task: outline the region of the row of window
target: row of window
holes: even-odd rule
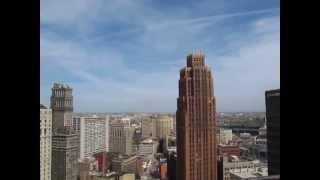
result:
[[[66,100],[64,101],[55,101],[55,106],[60,107],[69,106],[67,105],[71,106],[72,104],[72,100]]]

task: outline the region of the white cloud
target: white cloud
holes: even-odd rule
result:
[[[241,46],[237,49],[224,56],[214,58],[210,63],[214,67],[215,60],[221,64],[221,68],[214,70],[215,76],[216,95],[218,100],[218,109],[221,111],[264,111],[265,107],[264,92],[269,89],[280,88],[280,35],[278,23],[279,17],[274,17],[257,21],[255,24],[265,23],[263,29],[264,33],[255,37],[253,41],[247,42],[243,40]],[[261,26],[253,26],[252,32],[261,32]]]
[[[142,1],[134,1],[124,0],[114,1],[111,6],[106,6],[105,1],[71,0],[67,2],[58,0],[42,0],[51,4],[41,4],[41,22],[53,25],[81,27],[80,34],[89,30],[94,30],[90,23],[99,23],[116,22],[134,24],[134,28],[105,35],[109,38],[142,31],[130,44],[135,52],[144,57],[141,61],[165,68],[144,71],[130,66],[131,55],[126,53],[120,49],[108,44],[99,48],[89,43],[78,42],[61,36],[48,30],[41,33],[41,52],[42,74],[44,69],[63,70],[69,74],[83,80],[78,82],[69,82],[74,89],[75,101],[75,111],[175,111],[178,92],[178,79],[179,71],[185,64],[185,56],[195,48],[205,47],[214,37],[221,35],[209,32],[207,27],[216,25],[216,29],[220,28],[216,23],[227,18],[269,12],[273,9],[258,11],[211,16],[198,18],[179,19],[169,19],[173,16],[156,11],[151,7],[143,5]],[[232,48],[226,44],[226,54],[222,55],[216,54],[211,46],[206,48],[213,51],[205,52],[208,58],[207,62],[212,66],[215,79],[215,91],[218,103],[217,108],[221,111],[246,110],[264,110],[264,90],[279,87],[279,17],[274,18],[265,18],[252,22],[250,31],[244,33],[252,35],[250,39],[243,38],[241,32],[230,35],[228,41]],[[51,84],[41,79],[41,101],[49,102]],[[111,76],[100,76],[96,71],[112,72]],[[158,63],[157,53],[173,59],[161,59]],[[95,41],[106,37],[95,37]],[[182,14],[187,15],[188,11]]]

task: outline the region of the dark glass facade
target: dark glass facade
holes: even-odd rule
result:
[[[280,89],[276,89],[278,90],[274,90],[266,91],[265,95],[266,97],[266,109],[267,129],[267,139],[268,161],[268,171],[269,175],[280,175]]]

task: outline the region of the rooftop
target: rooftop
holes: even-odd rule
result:
[[[232,172],[230,173],[234,176],[239,177],[244,179],[246,178],[250,178],[259,177],[268,176],[268,171],[267,167],[260,167],[256,168],[242,168],[236,169]]]
[[[140,143],[145,144],[152,144],[153,142],[154,141],[150,138],[146,138],[148,139],[145,139]]]
[[[40,104],[40,109],[47,109],[47,107],[42,104]]]
[[[69,85],[60,83],[54,83],[53,88],[55,89],[58,88],[56,89],[60,88],[71,89]]]

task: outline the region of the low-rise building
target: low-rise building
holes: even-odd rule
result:
[[[103,173],[104,175],[107,172],[110,162],[109,163],[110,160],[107,154],[107,152],[101,152],[99,153],[93,155],[93,156],[98,162],[98,171]]]
[[[255,168],[259,168],[264,167],[267,165],[262,163],[258,160],[251,161],[240,159],[236,156],[223,156],[223,165],[222,163],[223,179],[226,180],[231,180],[230,173],[240,171],[246,171],[246,169]]]
[[[132,156],[120,155],[112,159],[111,167],[113,172],[114,171],[117,173],[129,173],[140,174],[141,172],[141,167],[142,165],[139,160],[137,156],[136,155]]]
[[[131,173],[127,173],[119,176],[119,180],[135,180],[135,174]]]
[[[235,144],[225,145],[227,144],[219,144],[218,147],[218,155],[227,155],[227,156],[229,155],[240,156],[240,149],[239,145]]]
[[[167,176],[168,176],[167,173],[167,163],[162,163],[160,166],[160,180],[167,180],[168,179]]]
[[[92,180],[91,174],[97,170],[98,162],[94,159],[96,158],[89,157],[91,158],[84,158],[79,160],[79,166],[80,180]]]
[[[251,168],[241,169],[237,169],[230,173],[230,180],[280,180],[280,176],[275,175],[269,176],[268,175],[268,168],[266,167],[260,167],[258,168]]]
[[[267,142],[266,135],[258,135],[255,139],[255,144],[251,145],[249,148],[250,156],[256,159],[259,159],[260,161],[267,162]]]
[[[152,155],[154,152],[155,154],[155,144],[151,138],[147,139],[146,139],[141,142],[138,147],[138,154],[139,156],[143,156]]]
[[[233,137],[232,130],[233,129],[226,129],[220,128],[219,139],[220,144],[228,144],[231,140],[232,142],[232,135]]]
[[[135,180],[135,174],[131,173],[125,173],[119,174],[114,172],[110,172],[112,173],[109,173],[105,175],[94,175],[90,176],[91,179],[89,180]]]

